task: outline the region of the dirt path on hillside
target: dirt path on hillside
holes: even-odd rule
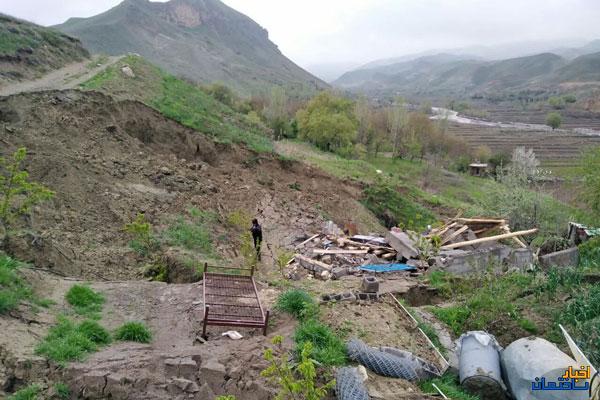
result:
[[[91,60],[86,60],[68,65],[62,68],[53,71],[36,80],[13,83],[0,88],[0,96],[8,96],[16,93],[49,90],[61,90],[74,88],[97,74],[106,68],[119,60],[122,56],[112,56],[108,57],[95,55]]]

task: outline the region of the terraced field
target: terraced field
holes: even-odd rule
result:
[[[561,129],[588,129],[600,131],[600,114],[576,108],[570,108],[559,110],[555,110],[549,107],[544,107],[540,109],[533,109],[523,110],[512,107],[501,107],[496,107],[486,108],[486,119],[493,121],[506,122],[518,122],[532,124],[539,124],[544,125],[546,122],[546,117],[549,112],[556,111],[561,114],[563,122]],[[469,115],[468,110],[465,114]]]
[[[494,153],[505,152],[510,153],[517,147],[522,146],[533,149],[545,168],[561,168],[574,166],[580,157],[582,151],[593,146],[600,146],[600,136],[592,136],[566,131],[524,131],[482,126],[451,123],[448,129],[449,133],[464,139],[473,148],[483,145],[488,146]],[[600,120],[597,120],[598,127],[600,131]],[[590,127],[587,123],[585,127]]]

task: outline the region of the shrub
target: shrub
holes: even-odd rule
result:
[[[562,123],[562,118],[560,114],[556,112],[552,112],[547,115],[546,120],[546,124],[552,128],[554,130],[558,128],[559,128]]]
[[[132,240],[130,243],[130,247],[139,254],[145,256],[149,255],[153,251],[157,249],[159,245],[157,240],[154,237],[152,230],[152,225],[147,220],[145,214],[139,213],[135,220],[129,223],[124,226],[124,231],[128,233],[132,236]]]
[[[118,328],[114,336],[116,340],[127,341],[132,341],[142,343],[148,343],[152,340],[152,335],[150,331],[146,326],[146,325],[140,322],[127,322]]]
[[[0,197],[2,200],[0,203],[0,226],[2,230],[0,237],[0,241],[6,250],[9,248],[9,240],[11,229],[18,218],[29,213],[30,209],[35,205],[50,199],[54,196],[54,192],[39,184],[30,181],[28,172],[24,169],[23,165],[26,155],[26,148],[22,147],[15,152],[10,159],[0,158]]]
[[[318,306],[310,295],[303,290],[293,289],[294,290],[289,290],[279,295],[276,302],[275,307],[278,310],[286,312],[301,320],[313,317],[318,313]]]
[[[39,394],[41,390],[41,386],[33,384],[29,386],[14,393],[12,396],[8,397],[8,400],[37,400]]]
[[[313,353],[313,345],[309,342],[304,343],[299,354],[299,362],[295,370],[288,360],[288,356],[282,351],[281,346],[283,339],[281,336],[277,336],[273,339],[272,343],[278,347],[279,357],[276,357],[274,350],[270,348],[266,350],[264,356],[265,360],[269,362],[269,366],[260,374],[279,387],[277,399],[319,400],[325,398],[329,390],[335,386],[335,380],[331,380],[324,385],[319,387],[316,383],[317,379],[317,371],[315,363],[311,357]]]
[[[76,284],[69,289],[66,295],[67,302],[72,305],[77,313],[81,315],[89,315],[100,312],[102,310],[102,306],[105,300],[102,294],[96,292],[87,286]]]
[[[322,364],[330,366],[335,365],[345,365],[347,357],[345,345],[339,337],[335,335],[329,327],[316,320],[310,319],[301,323],[299,327],[295,330],[294,340],[296,344],[296,353],[300,355],[307,342],[312,345],[311,354],[312,358]]]

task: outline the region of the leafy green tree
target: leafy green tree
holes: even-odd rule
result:
[[[585,154],[581,162],[581,171],[583,179],[583,191],[585,200],[592,209],[600,213],[600,147],[596,147]]]
[[[560,109],[564,108],[564,102],[563,98],[553,96],[548,99],[548,104],[555,109]]]
[[[556,112],[552,112],[547,115],[546,120],[546,124],[552,128],[554,130],[558,128],[559,128],[562,123],[562,118],[560,114]]]
[[[4,248],[9,254],[9,240],[12,226],[18,218],[28,214],[33,206],[50,199],[54,196],[54,192],[40,184],[30,181],[28,172],[24,170],[23,163],[26,156],[26,148],[20,148],[9,158],[0,157],[0,224],[3,230],[2,236],[0,236]]]
[[[304,109],[299,110],[297,115],[300,137],[314,144],[323,150],[334,152],[343,152],[352,146],[357,137],[358,122],[354,114],[354,106],[352,102],[344,98],[336,96],[329,92],[322,92],[311,100]]]

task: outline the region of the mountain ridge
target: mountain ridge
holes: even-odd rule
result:
[[[222,82],[245,94],[251,94],[276,85],[285,87],[294,92],[310,93],[329,86],[286,58],[268,36],[268,31],[248,17],[217,0],[172,0],[165,3],[151,2],[147,0],[126,0],[106,12],[89,18],[72,18],[54,27],[80,39],[84,45],[92,51],[113,55],[136,53],[174,74],[203,83]]]

